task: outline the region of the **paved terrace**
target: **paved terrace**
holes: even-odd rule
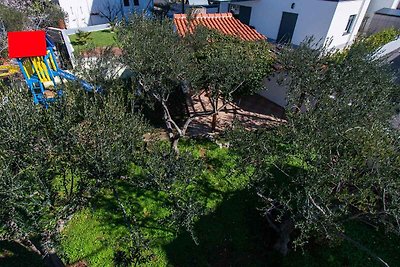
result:
[[[251,96],[245,96],[228,103],[222,111],[218,113],[216,129],[215,129],[214,133],[219,133],[228,129],[237,121],[247,129],[251,130],[255,129],[275,126],[285,121],[285,116],[284,109],[276,104],[259,95],[253,95]],[[200,117],[193,121],[189,129],[189,134],[193,136],[204,135],[212,132],[212,116],[208,116],[206,117]],[[188,106],[190,113],[205,112],[212,110],[210,100],[206,94],[203,93],[198,96],[193,97]],[[223,106],[222,100],[220,100],[218,106]]]

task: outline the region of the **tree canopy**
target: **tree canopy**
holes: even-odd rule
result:
[[[134,73],[139,86],[138,91],[149,103],[160,105],[163,111],[163,118],[173,147],[176,152],[178,140],[185,135],[190,124],[196,117],[216,115],[223,107],[218,107],[217,102],[222,99],[224,103],[232,100],[233,93],[242,94],[251,94],[262,89],[262,80],[270,73],[272,60],[267,43],[263,41],[257,42],[249,42],[240,40],[234,37],[225,36],[219,33],[200,27],[192,34],[182,39],[175,31],[171,20],[152,20],[142,16],[135,16],[132,20],[121,28],[118,35],[123,51],[124,61]],[[184,114],[184,119],[180,123],[171,113],[172,100],[184,107],[192,96],[205,91],[210,98],[212,107],[212,111],[199,114]]]
[[[321,47],[317,49],[309,42],[305,42],[296,49],[286,48],[279,59],[286,74],[283,83],[288,89],[288,103],[287,123],[272,130],[264,130],[251,133],[241,130],[232,133],[233,148],[243,155],[244,163],[255,166],[253,184],[263,204],[263,211],[270,224],[282,236],[275,247],[285,254],[292,241],[295,247],[303,245],[313,238],[325,240],[337,240],[345,237],[344,226],[347,222],[356,220],[383,227],[388,231],[399,234],[399,195],[400,183],[399,178],[400,162],[399,131],[390,127],[390,119],[394,112],[393,94],[399,89],[393,81],[392,73],[384,61],[374,57],[364,43],[357,43],[348,50],[345,56],[340,58]]]

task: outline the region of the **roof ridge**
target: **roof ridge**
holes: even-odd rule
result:
[[[233,18],[233,14],[229,12],[225,12],[227,13],[203,13],[195,14],[194,13],[193,18],[197,19],[206,18]],[[185,19],[187,18],[187,14],[174,14],[174,19]]]

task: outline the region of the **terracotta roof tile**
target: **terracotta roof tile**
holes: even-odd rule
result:
[[[252,41],[259,40],[265,40],[266,37],[234,17],[231,13],[218,13],[214,14],[197,14],[193,17],[190,25],[188,30],[188,22],[186,14],[174,14],[174,22],[178,32],[182,36],[186,35],[187,32],[192,33],[195,27],[202,25],[208,28],[217,30],[225,34],[230,35],[234,35],[244,40]]]

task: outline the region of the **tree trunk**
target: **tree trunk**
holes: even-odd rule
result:
[[[179,143],[180,133],[181,133],[179,129],[177,129],[178,133],[174,134],[174,131],[172,123],[171,124],[172,119],[167,106],[166,102],[162,101],[162,105],[164,113],[164,119],[166,126],[169,138],[171,145],[171,147],[175,153],[179,154],[178,141]],[[176,125],[175,123],[176,128],[178,128]]]
[[[218,98],[219,100],[218,96],[217,99],[214,105],[214,113],[212,119],[212,132],[215,132],[217,124],[218,112]]]
[[[300,113],[303,105],[306,98],[306,94],[303,92],[302,92],[299,98],[295,113]]]
[[[171,145],[172,150],[178,155],[179,155],[179,151],[180,153],[178,146],[179,138],[174,138],[176,139],[172,140]]]
[[[27,238],[26,240],[20,241],[17,240],[17,242],[24,246],[28,248],[42,257],[43,262],[45,266],[50,267],[65,267],[65,265],[60,258],[54,251],[50,252],[45,249],[45,246],[36,244]]]
[[[292,221],[290,220],[285,220],[279,227],[279,233],[278,231],[279,236],[277,241],[274,245],[274,249],[275,249],[283,255],[287,255],[287,254],[289,250],[290,234],[292,233],[294,229],[294,225]]]
[[[218,115],[216,112],[214,115],[213,113],[212,120],[212,126],[211,124],[212,128],[212,132],[215,132],[217,124],[217,119]]]
[[[48,253],[48,254],[44,256],[43,261],[45,265],[45,266],[50,267],[65,267],[65,265],[60,258],[56,253]]]

